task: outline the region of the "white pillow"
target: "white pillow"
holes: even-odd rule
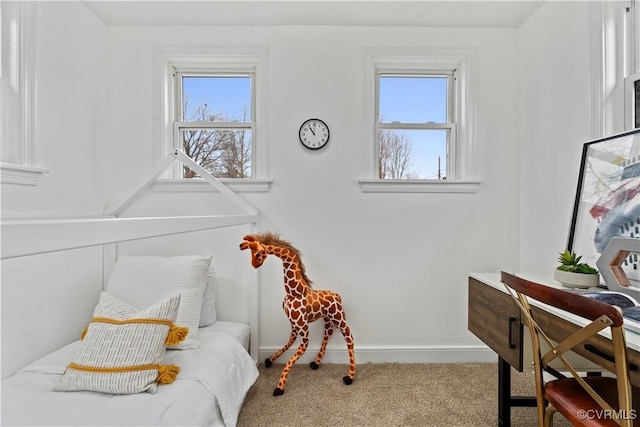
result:
[[[60,379],[54,386],[54,391],[90,391],[114,394],[131,394],[145,391],[156,393],[158,383],[172,383],[180,369],[174,365],[161,365],[165,355],[165,346],[170,332],[176,329],[174,323],[180,302],[179,293],[140,311],[118,300],[106,292],[102,292],[91,322],[87,328],[80,348]]]
[[[176,293],[181,293],[181,301],[176,320],[176,324],[189,328],[189,332],[184,342],[172,348],[179,349],[199,348],[199,342],[197,337],[205,286],[211,261],[211,256],[192,256],[165,257],[157,256],[123,256],[118,258],[110,277],[106,290],[114,296],[135,307],[145,307]]]
[[[199,326],[204,327],[209,326],[216,322],[217,318],[215,302],[216,294],[216,274],[214,268],[213,262],[212,262],[209,269],[208,277],[206,287],[205,287],[200,319]]]

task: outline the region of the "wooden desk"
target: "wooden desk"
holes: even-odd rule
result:
[[[468,329],[498,354],[499,405],[498,426],[510,426],[511,407],[526,406],[536,406],[534,397],[511,396],[511,367],[523,372],[524,337],[529,338],[524,332],[523,320],[519,309],[500,281],[500,273],[470,274],[468,288]],[[532,300],[531,303],[534,316],[540,325],[554,341],[560,341],[590,322],[581,318]],[[613,358],[609,349],[610,331],[605,329],[602,334],[591,338],[576,349],[577,353],[606,370],[614,372]],[[626,329],[627,346],[629,350],[628,357],[630,368],[630,380],[633,385],[640,386],[640,334],[631,329]],[[562,287],[551,280],[547,280],[522,274],[521,276],[530,280],[556,287]]]

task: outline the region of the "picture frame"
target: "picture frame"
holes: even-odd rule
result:
[[[567,245],[567,249],[583,257],[581,261],[595,267],[598,259],[613,237],[630,237],[638,239],[638,252],[630,253],[621,266],[633,286],[640,286],[640,201],[640,127],[633,130],[586,142],[583,146],[578,182]]]

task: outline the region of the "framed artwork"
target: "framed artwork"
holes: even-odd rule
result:
[[[594,267],[600,255],[613,237],[630,237],[638,239],[638,251],[629,254],[621,266],[633,286],[640,286],[640,200],[640,128],[634,130],[620,133],[612,136],[591,141],[584,144],[567,248],[583,257],[582,261]]]

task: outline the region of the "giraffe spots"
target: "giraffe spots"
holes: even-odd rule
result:
[[[299,295],[304,295],[306,287],[300,282],[296,285],[295,289]]]

